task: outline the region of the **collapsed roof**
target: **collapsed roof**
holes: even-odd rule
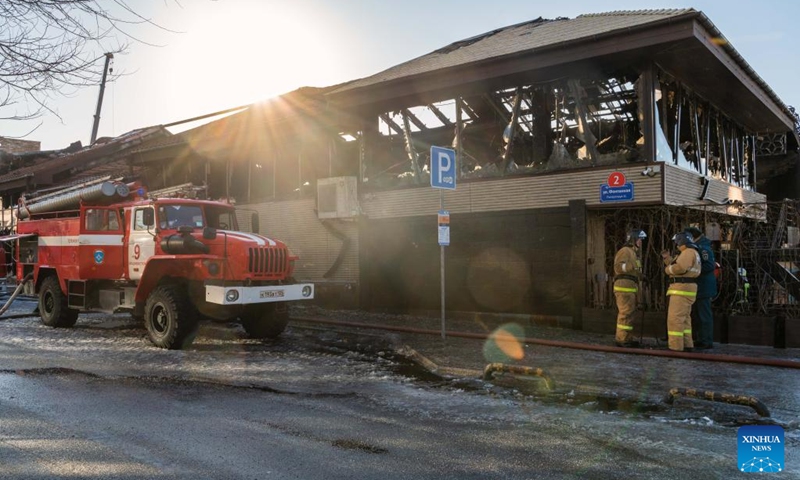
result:
[[[532,82],[552,80],[554,75],[577,71],[596,70],[605,72],[647,59],[675,77],[683,79],[689,88],[720,108],[728,115],[746,127],[759,132],[785,132],[793,130],[794,116],[783,102],[703,13],[690,9],[618,11],[550,20],[538,19],[498,29],[463,40],[365,78],[348,83],[327,94],[330,99],[342,106],[358,107],[374,111],[389,110],[392,105],[404,103],[426,103],[448,97],[447,91],[493,88],[502,88],[522,80]],[[717,88],[725,83],[726,89]]]

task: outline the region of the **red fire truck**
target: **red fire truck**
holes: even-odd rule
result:
[[[229,203],[180,198],[151,198],[140,186],[106,181],[65,190],[19,204],[15,234],[2,240],[14,240],[17,279],[27,279],[29,288],[38,295],[40,316],[44,324],[54,327],[73,327],[80,312],[93,311],[107,312],[130,311],[134,317],[143,319],[150,339],[157,347],[179,349],[191,344],[200,319],[224,321],[239,320],[248,334],[255,338],[274,338],[284,330],[288,321],[288,301],[314,299],[314,284],[296,283],[292,278],[295,258],[284,243],[258,234],[258,217],[254,213],[251,222],[254,233],[239,232],[235,207]]]

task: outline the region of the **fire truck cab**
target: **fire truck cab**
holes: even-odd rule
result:
[[[250,337],[269,338],[278,336],[288,324],[288,301],[314,299],[314,284],[295,282],[292,277],[295,258],[283,242],[258,234],[257,216],[253,221],[254,234],[239,231],[234,205],[223,202],[176,198],[149,198],[142,187],[131,189],[124,184],[87,187],[93,191],[75,190],[43,201],[19,206],[16,236],[16,273],[19,280],[30,275],[33,288],[39,298],[39,313],[44,324],[54,327],[72,327],[81,312],[93,311],[108,312],[130,311],[135,318],[142,319],[153,345],[176,350],[191,344],[200,319],[223,321],[239,320]],[[78,206],[74,206],[77,191]]]

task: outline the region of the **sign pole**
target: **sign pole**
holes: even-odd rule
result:
[[[450,245],[450,221],[449,212],[445,211],[444,189],[455,190],[456,186],[457,170],[456,154],[454,150],[435,146],[431,146],[431,152],[430,156],[431,162],[430,174],[431,187],[440,189],[440,208],[437,219],[438,241],[440,248],[441,316],[441,339],[446,340],[446,331],[445,308],[446,304],[445,291],[445,246]]]
[[[441,289],[441,333],[442,341],[446,339],[445,309],[445,247],[442,243],[440,246],[440,267]],[[444,190],[440,190],[440,211],[444,211]]]

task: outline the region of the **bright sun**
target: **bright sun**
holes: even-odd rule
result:
[[[338,58],[340,54],[334,40],[327,34],[322,12],[305,12],[299,3],[267,2],[251,0],[228,0],[209,3],[193,17],[189,31],[181,35],[182,51],[187,53],[178,62],[192,72],[190,81],[184,83],[185,89],[182,93],[197,98],[214,95],[214,104],[231,107],[264,99],[304,86],[326,86],[341,80]]]

